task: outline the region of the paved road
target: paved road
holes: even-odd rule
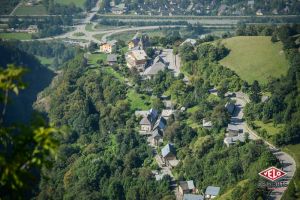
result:
[[[146,26],[138,27],[126,28],[107,30],[96,30],[91,32],[86,30],[85,29],[85,23],[84,25],[80,25],[74,26],[75,30],[73,31],[68,32],[62,35],[51,37],[37,39],[25,40],[21,40],[24,41],[35,41],[33,40],[42,41],[46,41],[58,39],[71,40],[84,40],[88,42],[81,41],[83,42],[78,42],[79,45],[84,47],[88,45],[91,41],[98,44],[107,41],[107,38],[115,34],[119,34],[119,33],[135,31],[146,30],[153,30],[163,28],[167,28],[184,27],[182,26],[173,25],[171,26]],[[98,34],[103,34],[101,40],[99,40],[93,36],[97,35]],[[84,33],[84,35],[82,36],[74,36],[75,33]]]
[[[14,8],[10,14],[11,17],[17,9],[22,5],[22,2],[20,2],[20,4],[19,2],[15,8]]]
[[[243,110],[246,104],[246,103],[251,102],[250,101],[247,95],[243,93],[239,92],[231,99],[236,100],[236,104],[237,108],[231,120],[234,124],[245,132],[249,132],[249,138],[255,140],[262,139],[267,146],[268,146],[271,151],[282,164],[283,165],[282,170],[286,172],[287,176],[286,175],[285,180],[288,184],[294,175],[296,170],[296,163],[294,159],[288,154],[278,149],[272,144],[265,140],[259,136],[258,136],[256,132],[250,129],[246,122],[243,121],[243,114],[244,116]],[[270,196],[270,200],[280,200],[286,188],[282,189],[284,190],[278,191],[273,191]]]
[[[58,36],[44,38],[27,40],[21,40],[24,41],[35,41],[33,40],[41,41],[45,41],[58,39],[62,39],[66,41],[69,41],[74,40],[78,42],[72,42],[84,47],[88,46],[90,42],[93,42],[99,44],[103,42],[107,41],[107,38],[115,34],[126,32],[144,30],[151,30],[163,28],[165,28],[186,27],[184,26],[179,25],[165,26],[144,26],[138,27],[124,28],[124,27],[116,29],[101,30],[87,31],[85,28],[87,24],[92,23],[94,27],[95,23],[91,22],[93,18],[97,13],[100,8],[100,0],[99,0],[96,5],[87,15],[82,24],[74,26],[73,25],[74,30]],[[98,34],[102,35],[102,36],[100,40],[94,37],[94,36]],[[81,36],[75,36],[73,35],[77,33],[82,33],[85,35]]]

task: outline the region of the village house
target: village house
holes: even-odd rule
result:
[[[235,104],[231,103],[232,102],[228,102],[225,104],[225,108],[226,108],[228,113],[232,115],[234,112],[235,108]]]
[[[191,180],[187,181],[180,181],[179,184],[178,188],[179,192],[181,195],[195,193],[196,191],[196,187],[195,189],[194,182]]]
[[[36,25],[31,25],[27,28],[27,32],[31,34],[34,34],[39,32],[38,26]]]
[[[105,53],[110,53],[110,54],[116,51],[117,41],[118,40],[113,40],[106,42],[100,45],[100,52]]]
[[[143,132],[146,134],[151,134],[150,131],[152,131],[156,121],[158,117],[158,111],[154,110],[155,109],[150,109],[145,117],[144,115],[140,122],[141,130]]]
[[[146,70],[141,74],[144,76],[150,79],[156,75],[159,71],[163,71],[163,70],[167,69],[168,65],[169,64],[164,61],[162,57],[158,56],[154,59],[154,60],[152,65],[150,67],[146,68]]]
[[[126,56],[127,65],[131,70],[131,68],[135,68],[142,72],[144,71],[147,63],[147,57],[148,59],[146,52],[143,50],[133,50],[129,52],[128,53]]]
[[[231,136],[225,137],[224,142],[224,144],[228,147],[232,145],[233,145],[239,141],[241,142],[245,142],[245,134],[243,133],[239,133],[241,134],[237,134],[236,136]]]
[[[208,120],[204,118],[202,121],[202,124],[203,128],[209,129],[212,128],[212,121]]]
[[[228,124],[227,129],[228,135],[233,136],[235,136],[239,133],[243,131],[242,129],[239,129],[239,127],[233,124]]]
[[[113,65],[117,63],[117,55],[115,54],[108,54],[107,57],[107,64],[112,66]]]
[[[259,16],[263,16],[263,13],[261,9],[259,9],[256,11],[256,15]]]
[[[121,4],[114,6],[111,8],[111,12],[114,14],[121,15],[126,13],[127,12],[127,8],[123,2],[122,4]]]
[[[163,161],[167,166],[171,164],[169,162],[172,160],[176,160],[176,152],[175,147],[171,144],[168,143],[161,151],[162,159]]]
[[[205,192],[205,199],[212,199],[218,196],[218,195],[220,191],[220,187],[210,186],[208,186]]]
[[[140,120],[141,131],[146,132],[150,132],[152,129],[153,125],[149,117],[150,116],[145,116],[147,117],[143,117],[141,121]]]
[[[153,129],[159,129],[160,131],[164,131],[166,127],[167,123],[165,119],[161,116],[160,116],[154,125]]]
[[[168,120],[168,119],[171,115],[175,113],[176,112],[172,109],[163,109],[161,115],[164,119]]]
[[[149,37],[148,35],[143,33],[137,32],[134,37],[133,37],[131,41],[128,42],[128,46],[129,50],[144,50],[148,47],[150,46]]]
[[[192,194],[184,194],[183,196],[183,200],[204,200],[204,197],[202,195]]]

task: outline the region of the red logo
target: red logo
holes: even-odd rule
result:
[[[277,167],[271,167],[259,173],[259,175],[269,180],[274,181],[283,177],[288,174],[286,173],[285,172],[281,170],[276,168]]]

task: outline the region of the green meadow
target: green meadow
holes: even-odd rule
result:
[[[223,40],[222,42],[230,51],[229,55],[220,61],[221,64],[231,69],[237,73],[242,79],[250,83],[256,80],[263,84],[267,82],[269,77],[279,77],[286,74],[288,69],[288,62],[285,57],[284,53],[282,49],[283,47],[281,42],[273,43],[271,41],[271,37],[265,36],[240,36]]]

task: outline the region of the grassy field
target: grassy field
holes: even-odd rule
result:
[[[93,31],[93,25],[94,24],[90,23],[85,26],[85,30],[91,32]]]
[[[83,8],[84,8],[84,4],[85,0],[55,0],[56,3],[58,3],[62,4],[67,5],[71,3],[73,3],[77,6]]]
[[[88,63],[89,65],[93,65],[97,64],[98,59],[99,60],[103,60],[105,63],[107,56],[108,55],[101,53],[93,53],[95,54],[90,54],[88,57]]]
[[[132,89],[128,91],[127,96],[129,101],[131,105],[131,109],[134,110],[147,110],[151,108],[150,97],[148,96],[142,95],[135,92],[136,91]]]
[[[21,6],[17,8],[13,14],[16,15],[45,15],[47,14],[47,10],[46,9],[43,5],[39,5],[29,6],[21,5]]]
[[[261,121],[254,121],[254,123],[258,129],[265,129],[270,136],[278,134],[283,128],[284,126],[283,124],[279,124],[275,127],[272,122],[264,123]]]
[[[233,189],[233,188],[229,190],[220,196],[215,198],[215,200],[231,200],[231,196]],[[244,188],[242,187],[247,187],[247,185],[249,181],[248,179],[244,180],[243,180],[237,183],[236,187],[239,187],[237,186]]]
[[[274,44],[270,41],[270,37],[262,36],[240,36],[223,40],[223,44],[231,50],[230,54],[219,62],[223,65],[235,71],[242,79],[247,81],[251,84],[254,80],[258,80],[261,83],[266,83],[269,77],[280,77],[281,75],[285,75],[288,69],[288,63],[282,50],[282,43],[278,42]]]
[[[48,66],[52,64],[54,59],[55,58],[45,58],[47,57],[36,56],[36,57],[41,63],[42,64]]]
[[[31,37],[32,35],[28,33],[0,33],[0,38],[5,39],[15,39],[22,40],[31,39]]]

